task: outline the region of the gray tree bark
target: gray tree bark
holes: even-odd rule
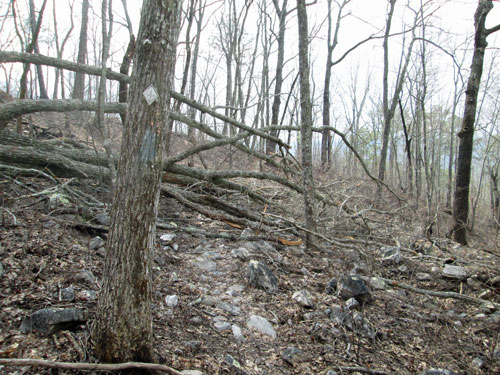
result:
[[[488,30],[485,25],[487,16],[493,7],[493,0],[480,0],[476,9],[474,17],[475,30],[474,51],[471,67],[471,73],[467,84],[465,106],[462,127],[458,134],[459,140],[459,146],[457,162],[457,170],[455,184],[453,211],[454,224],[451,233],[455,241],[464,245],[468,244],[466,231],[469,212],[469,191],[471,172],[471,167],[473,148],[473,139],[476,116],[477,102],[483,68],[484,56],[487,45],[487,36],[500,29],[500,24]]]
[[[40,89],[39,97],[42,99],[48,99],[48,96],[45,84],[42,67],[41,65],[36,65],[36,72],[39,85],[39,91]],[[35,14],[35,9],[34,0],[29,0],[30,18],[30,24],[32,35],[37,34],[37,20]],[[35,39],[33,49],[35,53],[39,53],[38,40]],[[39,16],[41,20],[42,16],[44,7],[46,2],[45,1]]]
[[[315,223],[313,214],[314,200],[314,186],[312,156],[312,108],[309,78],[310,74],[308,54],[308,49],[309,45],[308,38],[308,30],[307,13],[305,0],[297,0],[298,31],[299,33],[299,59],[300,81],[301,130],[301,152],[303,173],[304,201],[304,212],[305,228],[309,231],[315,231]],[[312,245],[314,240],[308,231],[305,236],[306,240],[306,246]]]
[[[152,291],[151,269],[152,255],[156,234],[155,224],[158,208],[160,185],[169,107],[174,71],[181,1],[145,0],[143,4],[137,46],[134,58],[133,80],[130,88],[128,107],[111,213],[111,224],[103,276],[103,286],[98,299],[96,326],[93,332],[96,354],[102,362],[153,361],[153,337],[151,307]],[[157,98],[152,102],[147,102],[143,93],[152,86],[155,90]]]
[[[77,60],[77,63],[81,64],[85,64],[86,60],[87,52],[87,36],[88,22],[89,0],[83,0],[82,5],[82,19],[80,31],[79,44]],[[85,75],[80,72],[76,72],[75,76],[74,83],[72,98],[75,99],[83,99],[85,90]]]

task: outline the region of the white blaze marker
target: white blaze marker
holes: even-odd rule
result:
[[[153,85],[150,85],[143,93],[144,96],[148,104],[149,105],[150,105],[157,100],[158,96],[157,92]]]

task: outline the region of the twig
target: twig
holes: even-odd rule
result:
[[[16,226],[18,225],[16,217],[14,214],[4,207],[0,207],[1,208],[11,216],[13,221],[13,225]]]
[[[262,213],[265,215],[273,217],[278,218],[288,223],[298,229],[304,232],[311,234],[316,237],[320,238],[329,243],[337,246],[343,248],[360,251],[359,250],[359,248],[338,241],[334,239],[329,238],[317,232],[309,230],[303,227],[291,220],[278,215],[273,214],[269,213]]]
[[[372,374],[377,375],[385,375],[389,374],[387,372],[371,369],[364,367],[358,367],[342,366],[338,366],[336,367],[342,371],[353,372],[359,372]]]
[[[439,297],[446,298],[452,298],[474,303],[479,304],[491,303],[496,309],[500,309],[500,304],[495,302],[490,301],[479,298],[466,295],[454,292],[448,292],[428,290],[422,289],[405,284],[389,279],[381,278],[380,279],[393,286],[408,290],[420,294]]]
[[[131,362],[112,364],[84,363],[60,362],[46,360],[30,359],[23,359],[11,358],[13,359],[0,358],[0,365],[15,366],[28,366],[39,367],[56,368],[74,370],[112,371],[119,371],[129,369],[140,369],[165,372],[172,375],[182,375],[182,373],[168,366],[164,365],[139,362]]]

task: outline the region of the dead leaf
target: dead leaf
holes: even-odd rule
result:
[[[302,245],[303,242],[302,239],[294,240],[289,240],[282,238],[278,238],[278,239],[283,245],[288,246],[298,246]]]
[[[244,227],[244,226],[234,223],[231,222],[226,220],[223,220],[223,222],[234,228],[241,229],[245,228]]]

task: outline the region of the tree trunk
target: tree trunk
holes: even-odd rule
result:
[[[36,65],[36,72],[39,85],[40,93],[39,97],[42,99],[48,99],[47,91],[45,85],[42,67],[41,65]],[[35,9],[34,0],[29,0],[30,18],[30,24],[31,30],[33,35],[37,34],[36,30],[37,28],[37,21],[35,15]],[[38,40],[35,40],[34,44],[33,49],[35,53],[39,53]],[[39,17],[42,18],[43,10],[45,6],[45,2],[41,11]]]
[[[488,30],[485,26],[486,17],[493,7],[492,0],[480,0],[477,7],[474,17],[475,28],[474,51],[471,68],[471,73],[467,84],[465,106],[462,127],[458,134],[459,140],[459,145],[455,186],[453,210],[454,225],[451,232],[454,240],[463,245],[467,245],[467,237],[466,233],[469,210],[469,191],[471,172],[471,166],[473,147],[473,139],[478,95],[483,68],[484,55],[487,45],[487,36],[492,33],[500,29],[500,25]]]
[[[39,33],[40,32],[43,13],[47,2],[47,0],[44,0],[38,18],[36,25],[33,29],[31,41],[27,47],[26,51],[29,55],[33,52],[38,39]],[[27,92],[27,79],[30,68],[30,63],[24,65],[23,72],[20,81],[20,88],[19,99],[25,99]],[[17,131],[20,135],[22,132],[22,119],[20,116],[17,120]]]
[[[87,50],[87,38],[88,20],[89,0],[83,0],[82,7],[82,19],[80,32],[78,54],[77,59],[77,63],[81,64],[85,64],[86,60]],[[83,99],[85,90],[85,78],[84,74],[80,72],[76,72],[74,82],[73,92],[72,99]]]
[[[103,285],[98,301],[96,323],[93,333],[96,353],[102,362],[151,361],[153,353],[153,338],[151,308],[152,288],[151,271],[152,255],[156,234],[155,224],[158,208],[162,160],[164,154],[167,118],[174,71],[179,17],[180,1],[145,0],[143,4],[131,86],[112,209],[111,220],[103,278]],[[149,96],[154,101],[146,102],[147,88],[150,92],[155,89],[156,95]]]
[[[307,14],[305,0],[297,0],[297,8],[299,39],[299,59],[300,81],[301,128],[301,151],[303,174],[304,198],[304,210],[305,228],[310,231],[315,231],[315,224],[313,215],[314,199],[314,187],[312,157],[312,106],[310,93],[308,49],[309,45],[308,38],[308,29]],[[306,246],[312,245],[313,238],[310,233],[306,233]]]
[[[383,92],[383,106],[384,124],[382,140],[382,146],[380,154],[378,179],[384,182],[386,167],[386,163],[389,145],[389,139],[393,120],[396,108],[402,89],[408,67],[413,46],[415,39],[415,27],[418,21],[418,17],[417,15],[414,21],[414,26],[412,34],[412,39],[405,56],[403,59],[403,65],[400,69],[396,81],[395,89],[390,102],[389,100],[389,87],[388,83],[389,69],[389,41],[390,31],[396,0],[390,0],[390,7],[387,20],[383,46],[384,52]]]
[[[278,0],[273,0],[274,7],[279,19],[279,28],[277,41],[278,45],[275,81],[274,94],[271,115],[271,125],[278,125],[281,102],[281,93],[283,81],[283,71],[285,48],[285,34],[286,28],[287,4],[287,0],[283,0],[281,7],[279,5]],[[266,141],[266,153],[269,154],[276,152],[276,143],[271,141]],[[270,134],[274,136],[278,135],[278,130],[273,130]]]

